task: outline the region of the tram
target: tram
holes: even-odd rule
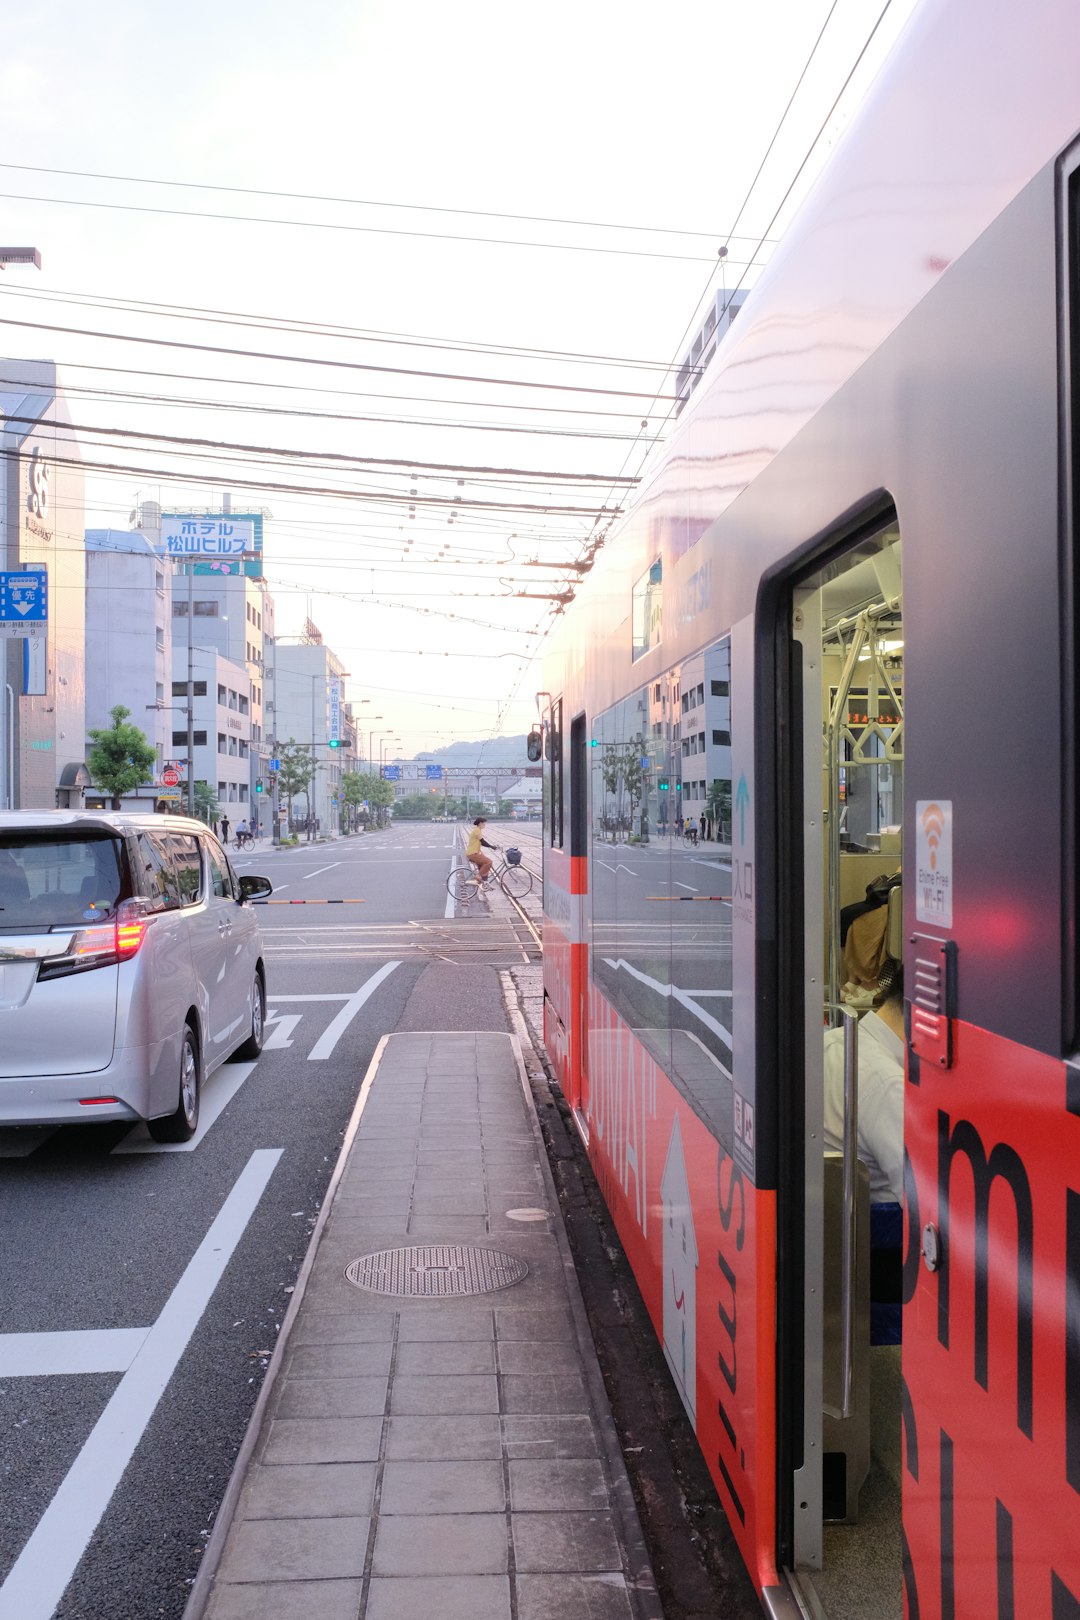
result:
[[[545,1039],[735,1536],[768,1615],[836,1620],[1080,1620],[1080,1035],[1078,1031],[1077,588],[1080,322],[1080,10],[1069,0],[926,0],[688,398],[662,459],[606,542],[553,640],[539,701],[545,780]],[[883,964],[903,969],[902,1021],[893,1035],[892,1142],[875,1163],[864,1139],[883,1116],[867,1019],[885,1017]],[[853,968],[849,946],[859,918],[877,913],[877,969]],[[839,1125],[829,1074],[839,1062]]]

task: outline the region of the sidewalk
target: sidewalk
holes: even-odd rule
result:
[[[505,1034],[455,1033],[384,1036],[368,1072],[281,1336],[188,1606],[184,1620],[581,1620],[661,1620],[660,1609],[585,1317],[517,1041]]]

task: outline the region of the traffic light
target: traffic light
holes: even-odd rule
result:
[[[262,780],[260,779],[256,781],[255,788],[255,794],[262,794],[264,790],[264,786]]]
[[[328,743],[329,748],[333,749],[337,749],[341,747],[342,743],[341,739],[331,738]]]
[[[658,787],[659,791],[664,792],[670,791],[670,781],[666,778],[661,778],[658,783]]]

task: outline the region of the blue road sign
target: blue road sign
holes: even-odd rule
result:
[[[441,779],[443,773],[442,766],[438,764],[427,764],[425,768],[425,774],[427,779]]]
[[[399,766],[384,766],[382,769],[382,776],[384,780],[393,781],[401,780],[401,770]]]
[[[268,767],[270,771],[275,773],[280,771],[280,758],[271,758],[268,763]]]
[[[48,614],[47,601],[47,572],[43,569],[0,571],[0,636],[13,636],[33,639],[46,636]]]

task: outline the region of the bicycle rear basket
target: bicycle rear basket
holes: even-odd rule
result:
[[[516,866],[520,864],[522,860],[522,852],[517,847],[510,847],[505,850],[507,864],[511,866]]]

